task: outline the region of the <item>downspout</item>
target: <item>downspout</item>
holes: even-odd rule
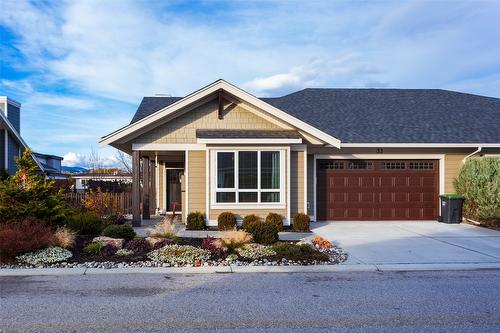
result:
[[[462,161],[462,163],[465,163],[467,159],[478,153],[482,151],[482,147],[478,147],[478,149],[473,152],[465,157]]]

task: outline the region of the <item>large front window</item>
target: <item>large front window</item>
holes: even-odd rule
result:
[[[246,151],[215,151],[215,199],[215,204],[232,203],[281,203],[282,199],[283,173],[283,160],[282,151],[266,150],[258,151],[250,150]]]

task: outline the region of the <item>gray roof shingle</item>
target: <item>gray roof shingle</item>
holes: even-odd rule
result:
[[[131,121],[131,124],[136,122],[167,106],[172,104],[182,99],[182,97],[144,97],[141,102],[136,112]]]
[[[500,143],[500,99],[437,89],[330,89],[308,88],[288,95],[276,98],[261,98],[262,100],[299,119],[339,139],[345,143]],[[180,97],[144,97],[133,119],[132,123],[181,99]]]

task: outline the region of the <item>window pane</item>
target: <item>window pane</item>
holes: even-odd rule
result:
[[[277,151],[261,151],[261,189],[280,189],[280,153]]]
[[[257,192],[240,192],[239,195],[239,202],[243,203],[247,202],[248,203],[252,202],[253,203],[257,202],[258,196],[257,197]]]
[[[280,200],[280,193],[278,192],[262,192],[261,195],[261,202],[279,202]]]
[[[239,177],[239,189],[257,189],[257,151],[239,151],[238,161],[239,169],[238,167]]]
[[[234,152],[217,152],[217,188],[234,188]]]
[[[217,192],[216,195],[216,202],[219,203],[231,203],[235,202],[235,192]]]

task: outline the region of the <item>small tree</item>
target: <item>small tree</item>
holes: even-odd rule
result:
[[[457,193],[464,196],[464,216],[479,220],[483,222],[500,226],[500,158],[490,157],[484,157],[480,158],[472,158],[467,160],[465,164],[461,167],[458,177],[454,180],[454,185]]]
[[[16,160],[18,167],[17,173],[12,177],[0,182],[0,222],[5,223],[18,222],[25,218],[45,221],[49,223],[53,226],[59,225],[64,221],[65,215],[69,212],[69,208],[62,196],[61,191],[54,187],[54,181],[46,179],[41,175],[29,149],[23,152],[22,156]]]
[[[82,206],[87,210],[95,213],[101,216],[106,216],[117,212],[117,208],[110,193],[101,191],[98,187],[97,190],[90,189],[85,195],[84,199],[82,201]]]

